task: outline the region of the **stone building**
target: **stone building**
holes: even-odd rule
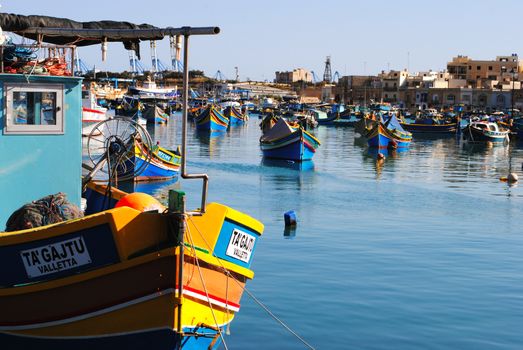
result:
[[[292,71],[280,72],[278,71],[274,73],[276,77],[274,82],[284,84],[290,84],[301,81],[308,83],[312,82],[312,76],[311,72],[302,68],[297,68]]]

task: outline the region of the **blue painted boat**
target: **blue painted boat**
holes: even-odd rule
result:
[[[172,150],[168,150],[156,144],[150,151],[145,144],[137,141],[135,141],[135,155],[126,162],[126,172],[134,173],[138,169],[143,169],[138,176],[133,177],[135,182],[164,180],[178,176],[180,167],[181,156],[178,151]]]
[[[235,107],[233,106],[229,106],[227,107],[226,107],[223,113],[224,116],[229,119],[229,124],[230,126],[237,125],[242,125],[248,121],[248,117],[247,113],[243,114]]]
[[[395,115],[393,114],[384,117],[379,115],[380,121],[376,123],[370,128],[365,135],[366,136],[369,147],[386,148],[397,148],[408,147],[412,139],[412,134],[409,132],[404,130]]]
[[[209,106],[198,115],[194,119],[197,131],[226,131],[229,124],[229,119],[222,114],[214,105]]]
[[[291,125],[282,118],[279,118],[272,128],[267,131],[260,139],[260,146],[264,157],[297,161],[311,160],[320,144],[320,141],[316,139],[313,135],[298,126]]]

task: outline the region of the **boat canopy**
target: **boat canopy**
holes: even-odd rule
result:
[[[175,28],[170,27],[160,28],[147,24],[134,24],[129,22],[108,20],[98,21],[80,22],[68,19],[46,16],[32,15],[28,16],[12,14],[0,13],[0,26],[2,30],[12,32],[21,36],[41,42],[45,42],[58,45],[67,45],[84,46],[95,45],[105,42],[122,42],[127,50],[134,50],[140,59],[139,44],[141,40],[161,40],[166,36],[208,34],[216,34],[220,31],[218,27],[204,28],[193,28],[189,27]]]
[[[402,132],[406,132],[405,131],[401,125],[395,114],[391,113],[393,114],[383,116],[382,118],[384,121],[385,126],[390,130],[394,130],[394,129]]]

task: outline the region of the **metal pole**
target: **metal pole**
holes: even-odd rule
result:
[[[184,268],[183,270],[184,258],[184,237],[186,229],[185,202],[185,193],[181,191],[169,190],[169,212],[172,216],[168,220],[176,219],[178,224],[177,235],[175,238],[177,244],[179,248],[179,252],[177,264],[178,266],[178,274],[176,283],[177,285],[178,299],[177,330],[179,334],[183,334],[182,313],[182,308],[183,304],[182,300],[183,296],[183,276]]]
[[[188,56],[189,34],[184,34],[184,52],[183,75],[183,92],[182,127],[182,140],[181,171],[181,176],[185,179],[197,179],[199,178],[203,180],[201,207],[200,212],[201,214],[205,213],[208,184],[208,174],[189,174],[186,172],[187,144],[187,123],[188,105],[189,83],[189,71]]]

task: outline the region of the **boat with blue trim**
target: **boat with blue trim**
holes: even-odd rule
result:
[[[366,136],[369,147],[386,148],[392,147],[393,148],[397,148],[408,147],[412,139],[412,134],[409,132],[404,130],[394,114],[384,116],[378,115],[379,121],[371,124],[371,128],[367,129]]]
[[[321,145],[320,141],[311,134],[298,125],[291,124],[282,118],[277,118],[275,124],[262,135],[260,139],[260,146],[264,157],[271,158],[284,159],[296,161],[312,160],[317,148]],[[270,116],[269,124],[273,121],[275,117]],[[266,123],[261,123],[265,125]]]
[[[474,121],[468,124],[462,131],[463,135],[463,139],[469,142],[482,143],[490,142],[494,143],[498,143],[509,142],[509,130],[500,128],[497,123],[484,120],[481,121]]]
[[[196,124],[196,129],[199,131],[220,131],[224,132],[227,130],[229,123],[229,119],[221,113],[221,112],[215,105],[210,105],[193,118]]]
[[[234,106],[226,106],[223,113],[224,117],[229,119],[229,125],[233,126],[234,125],[241,125],[245,124],[248,120],[248,117],[247,112],[243,113],[240,111]]]
[[[135,140],[135,152],[134,156],[126,162],[126,171],[134,173],[136,172],[136,168],[144,168],[139,175],[133,177],[134,181],[140,182],[143,181],[157,181],[177,177],[180,171],[181,155],[179,150],[169,150],[162,147],[158,143],[151,149],[148,148],[146,144]]]
[[[240,309],[240,301],[246,284],[254,275],[251,266],[258,241],[263,231],[263,224],[251,217],[224,205],[207,202],[207,174],[189,174],[185,172],[188,81],[184,83],[184,99],[181,170],[181,177],[203,179],[201,208],[192,212],[185,209],[185,193],[171,190],[167,209],[151,196],[141,193],[128,194],[116,189],[114,174],[135,151],[134,139],[141,138],[149,149],[153,149],[142,127],[129,119],[107,120],[101,142],[92,149],[99,149],[99,160],[91,166],[84,165],[88,172],[82,179],[81,98],[82,78],[66,75],[25,75],[0,72],[0,119],[4,121],[4,132],[0,134],[0,148],[4,165],[0,190],[4,197],[0,214],[0,225],[6,225],[6,232],[0,232],[0,263],[7,267],[0,272],[0,344],[4,349],[105,350],[123,349],[135,350],[153,347],[160,350],[187,349],[217,349],[224,340],[225,330]],[[217,34],[220,28],[155,28],[147,25],[144,29],[126,22],[99,22],[96,29],[78,28],[82,23],[56,18],[0,14],[0,27],[23,36],[57,44],[68,41],[91,46],[94,42],[155,40],[166,35],[183,35],[187,51],[187,39],[193,35]],[[74,46],[54,46],[39,42],[27,48],[73,57]],[[110,169],[107,185],[92,181],[101,169]],[[17,105],[23,97],[25,101],[26,122],[19,124]],[[43,102],[53,106],[46,121],[38,115]],[[88,203],[84,214],[80,209],[82,189]],[[184,66],[188,75],[188,55],[184,55]],[[44,152],[35,153],[35,141]],[[124,40],[119,33],[126,28]]]

